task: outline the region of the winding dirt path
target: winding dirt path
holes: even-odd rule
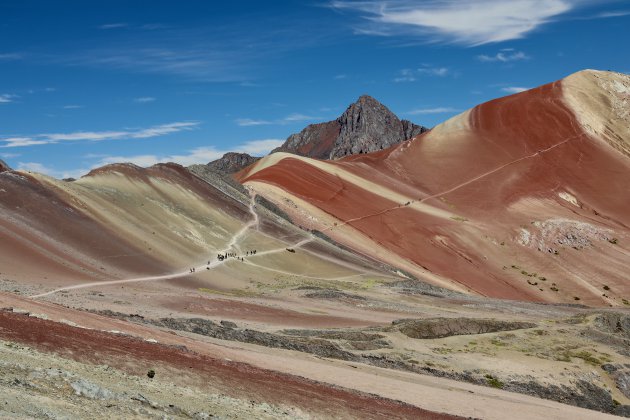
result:
[[[131,283],[171,280],[188,276],[195,273],[188,269],[180,272],[171,273],[155,276],[149,276],[136,278],[93,282],[84,283],[55,289],[47,292],[30,296],[30,298],[35,299],[41,298],[65,291]],[[253,228],[258,229],[260,221],[259,217],[255,210],[254,197],[250,197],[250,202],[248,208],[253,217],[237,232],[233,235],[225,248],[216,252],[222,254],[235,249],[240,250],[238,243],[247,232]],[[248,258],[255,258],[277,253],[287,252],[287,248],[293,249],[298,248],[313,241],[314,237],[311,236],[293,244],[286,244],[285,246],[256,253]],[[353,276],[346,276],[334,278],[328,278],[312,276],[306,276],[296,273],[271,269],[251,262],[250,265],[273,271],[277,271],[286,274],[318,279],[325,280],[346,279]],[[194,267],[195,270],[211,270],[224,264],[231,260],[227,257],[226,259],[213,261],[209,264],[202,264]],[[357,268],[348,263],[329,257],[326,259],[342,266],[356,270]],[[319,256],[316,252],[306,250],[306,252]],[[363,273],[365,274],[374,273],[368,270]]]

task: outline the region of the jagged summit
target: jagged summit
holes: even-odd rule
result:
[[[401,120],[385,106],[369,95],[362,95],[355,103],[351,104],[341,116],[335,120],[323,123],[309,125],[299,133],[291,135],[283,145],[272,152],[287,152],[320,159],[335,159],[350,155],[362,154],[381,150],[409,139],[429,129],[406,120]]]

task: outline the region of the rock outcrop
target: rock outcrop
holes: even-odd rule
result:
[[[248,200],[246,191],[241,184],[235,181],[232,177],[233,174],[254,163],[260,159],[260,157],[254,157],[245,153],[230,152],[225,154],[220,158],[207,164],[196,164],[188,166],[187,169],[194,174],[225,193],[226,194],[244,203]]]
[[[246,153],[229,152],[225,154],[220,158],[207,164],[208,169],[218,172],[225,173],[235,173],[260,159],[260,157],[254,157]]]
[[[381,150],[402,142],[428,130],[426,127],[420,126],[406,120],[401,120],[386,107],[370,96],[363,95],[354,103],[336,120],[323,123],[309,125],[299,133],[291,135],[284,144],[271,152],[287,152],[319,159],[337,159],[346,156],[367,153]]]

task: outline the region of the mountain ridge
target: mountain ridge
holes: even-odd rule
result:
[[[339,161],[320,161],[288,154],[272,154],[236,176],[240,181],[280,207],[305,228],[321,231],[345,246],[402,269],[436,285],[498,298],[568,303],[577,300],[594,305],[622,305],[630,291],[622,266],[629,264],[625,251],[630,234],[628,212],[630,200],[623,184],[630,171],[630,160],[625,152],[630,141],[627,94],[630,90],[630,77],[617,73],[585,71],[525,92],[489,101],[454,117],[413,140],[366,155],[355,155]],[[604,292],[612,288],[616,294]]]

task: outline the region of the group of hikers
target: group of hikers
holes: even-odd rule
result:
[[[217,258],[220,262],[230,257],[235,258],[240,261],[244,261],[244,258],[232,252],[227,252],[224,254],[217,254]],[[251,256],[256,254],[257,250],[249,250],[251,251],[246,251],[246,256]],[[210,265],[210,261],[208,261],[208,265]]]
[[[217,258],[219,261],[223,261],[228,258],[235,258],[240,261],[244,262],[244,257],[240,256],[233,252],[226,252],[223,254],[217,254]],[[246,256],[251,256],[256,255],[257,251],[258,250],[248,250],[250,251],[246,251]],[[211,262],[210,259],[207,263],[207,270],[210,270],[210,266]],[[189,269],[191,273],[195,273],[196,269],[193,267]]]

